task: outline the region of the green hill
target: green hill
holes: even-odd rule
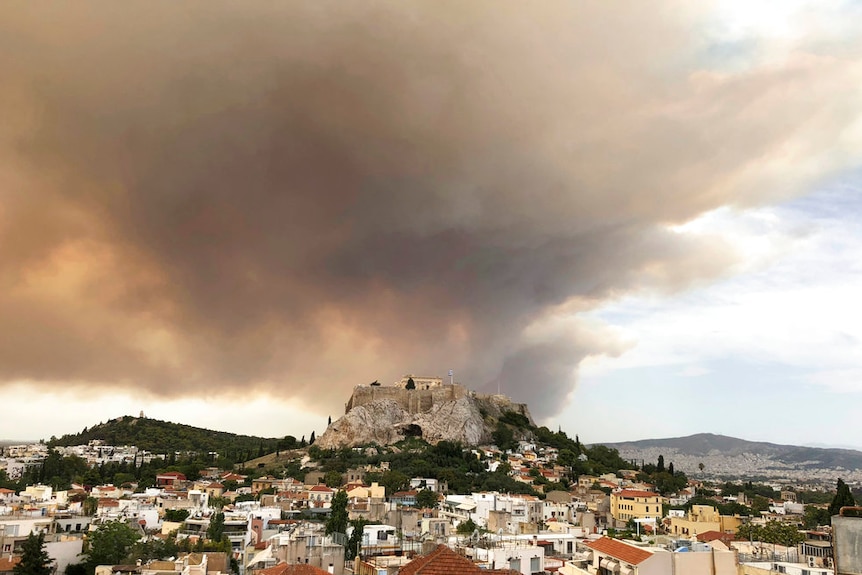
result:
[[[65,446],[86,444],[93,440],[101,440],[112,446],[131,445],[154,453],[183,452],[203,453],[214,452],[234,458],[241,459],[240,455],[255,457],[259,454],[274,452],[279,446],[279,439],[240,435],[152,419],[129,416],[124,416],[85,429],[79,433],[50,439],[49,446]]]

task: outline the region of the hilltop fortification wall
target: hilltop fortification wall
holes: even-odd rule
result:
[[[429,389],[420,389],[408,390],[401,387],[391,386],[382,386],[360,385],[355,387],[350,399],[346,405],[345,414],[352,409],[380,399],[389,399],[398,403],[403,409],[411,414],[425,413],[430,412],[434,405],[458,400],[471,394],[464,386],[457,384],[444,384],[437,387],[433,387]]]

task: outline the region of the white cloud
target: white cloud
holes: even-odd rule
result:
[[[806,380],[835,389],[862,391],[862,306],[859,301],[862,290],[862,231],[857,229],[856,207],[852,201],[855,190],[827,193],[774,208],[743,211],[721,210],[674,229],[679,233],[710,235],[735,245],[744,257],[740,276],[667,300],[650,293],[628,298],[594,311],[591,316],[606,321],[638,344],[619,358],[603,357],[583,364],[581,374],[584,380],[616,370],[661,365],[683,365],[680,375],[689,378],[699,363],[727,358],[777,363],[797,369]]]

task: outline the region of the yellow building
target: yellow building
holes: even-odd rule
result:
[[[632,519],[654,519],[659,523],[663,517],[662,508],[663,499],[659,494],[651,492],[634,490],[623,490],[611,493],[610,509],[612,517],[617,521],[626,522]]]
[[[739,516],[720,515],[715,507],[707,505],[694,505],[685,517],[670,517],[670,532],[675,535],[691,537],[710,531],[715,531],[723,533],[735,533],[742,522]]]

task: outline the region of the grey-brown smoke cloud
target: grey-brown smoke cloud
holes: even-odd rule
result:
[[[586,355],[622,352],[626,345],[610,330],[581,321],[579,313],[628,293],[645,290],[672,291],[733,272],[736,254],[720,241],[675,233],[668,228],[720,206],[746,206],[788,197],[849,162],[845,129],[858,115],[860,68],[853,55],[800,50],[778,65],[731,71],[704,59],[703,14],[673,3],[614,6],[604,2],[316,2],[303,3],[91,3],[86,5],[4,4],[0,29],[0,279],[0,381],[134,390],[166,397],[260,390],[317,405],[340,405],[352,385],[373,380],[390,381],[405,372],[442,374],[451,366],[471,388],[502,390],[529,403],[540,418],[558,411],[573,388],[577,365]]]

